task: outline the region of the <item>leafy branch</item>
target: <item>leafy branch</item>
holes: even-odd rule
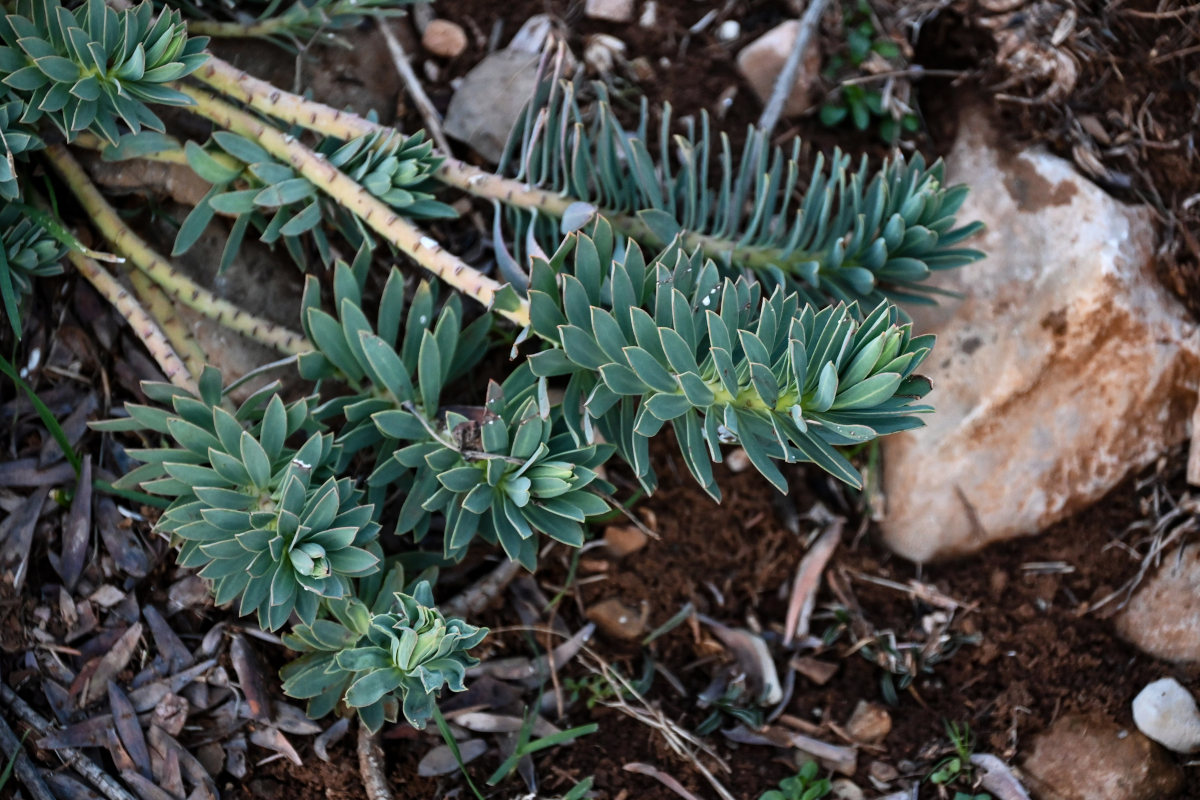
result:
[[[616,453],[649,492],[655,488],[649,442],[670,424],[689,470],[711,496],[720,498],[712,467],[726,445],[740,444],[766,479],[786,491],[784,464],[811,463],[854,487],[862,480],[841,449],[919,425],[930,383],[916,374],[934,341],[915,333],[894,300],[923,301],[937,293],[924,282],[932,271],[966,265],[982,255],[961,245],[979,226],[954,220],[967,190],[944,185],[942,165],[896,159],[875,172],[839,153],[816,163],[802,192],[801,144],[776,149],[752,129],[741,155],[702,118],[676,127],[667,108],[656,127],[646,106],[634,131],[623,130],[603,93],[546,78],[531,102],[496,174],[437,153],[426,140],[279,90],[203,53],[204,39],[189,38],[180,11],[151,1],[118,12],[95,0],[70,11],[57,0],[14,0],[0,27],[0,196],[14,202],[0,210],[0,296],[18,334],[16,311],[34,279],[55,270],[65,248],[82,274],[147,335],[150,349],[173,382],[144,386],[149,404],[132,404],[100,430],[141,440],[129,454],[143,463],[119,482],[170,500],[158,524],[180,550],[180,563],[211,581],[216,598],[278,631],[301,657],[283,669],[284,691],[309,701],[309,713],[356,712],[370,731],[402,717],[420,727],[435,713],[438,691],[461,691],[471,649],[487,632],[443,614],[434,602],[432,570],[407,580],[401,554],[387,554],[379,541],[385,522],[428,562],[453,563],[482,541],[532,571],[547,539],[578,548],[613,500],[600,468]],[[180,226],[174,252],[183,253],[212,224],[231,224],[221,267],[226,269],[251,230],[307,268],[313,251],[331,270],[306,276],[298,333],[250,316],[182,277],[117,215],[70,153],[69,144],[101,150],[107,159],[150,158],[188,167],[211,186]],[[289,402],[269,385],[235,406],[217,370],[200,367],[194,344],[172,320],[159,291],[289,355],[312,393]],[[48,161],[104,238],[129,260],[138,303],[113,275],[87,260],[57,217],[21,217],[35,159]],[[453,213],[435,193],[453,187],[495,202],[498,277],[474,269],[417,224]],[[351,8],[337,0],[300,0],[289,8],[270,1],[256,16],[257,35],[306,36],[392,4],[375,0]],[[459,291],[442,302],[429,282],[407,288],[400,270],[389,271],[372,316],[367,292],[377,239]],[[179,106],[217,127],[202,143],[169,136],[149,104]],[[485,355],[503,340],[515,364],[484,386],[473,381]]]

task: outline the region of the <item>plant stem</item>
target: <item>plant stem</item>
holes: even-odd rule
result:
[[[320,134],[346,140],[381,131],[394,130],[356,115],[282,90],[211,55],[209,59],[193,76],[218,91],[261,113]],[[474,196],[540,212],[560,219],[569,207],[582,199],[545,190],[517,180],[503,177],[471,165],[443,153],[444,162],[433,175],[437,180]],[[774,265],[786,270],[790,266],[811,260],[826,263],[825,253],[792,251],[784,260],[780,249],[755,247],[738,249],[736,242],[728,238],[683,231],[682,247],[689,252],[699,249],[712,258],[732,261],[736,253],[738,264],[758,271]],[[596,209],[619,233],[642,244],[661,247],[671,243],[662,240],[636,215],[603,209]]]
[[[164,374],[173,384],[194,394],[199,395],[199,389],[186,367],[157,323],[117,280],[94,261],[80,253],[70,251],[67,256],[80,272],[132,327]]]
[[[295,21],[285,15],[248,24],[235,21],[191,20],[187,22],[188,35],[193,36],[209,36],[215,38],[268,38],[275,36],[288,35],[295,26]]]
[[[158,323],[163,332],[181,358],[193,378],[198,379],[206,363],[206,356],[202,349],[177,313],[169,297],[140,270],[134,269],[129,271],[129,279],[138,298],[145,309]]]
[[[348,210],[355,214],[380,235],[423,267],[459,291],[491,308],[504,285],[472,268],[395,211],[373,196],[367,190],[292,137],[203,90],[181,85],[180,90],[196,101],[190,110],[235,133],[254,140],[270,154],[286,163]],[[496,309],[522,328],[529,323],[527,302],[520,302],[515,309]]]
[[[51,145],[44,151],[103,236],[171,297],[226,327],[251,339],[290,355],[310,350],[311,346],[302,335],[252,314],[210,292],[179,273],[129,228],[91,182],[81,166],[62,145]]]

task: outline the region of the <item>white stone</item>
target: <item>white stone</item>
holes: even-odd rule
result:
[[[1200,711],[1193,695],[1174,678],[1164,678],[1148,684],[1133,701],[1132,710],[1134,720],[1139,730],[1148,737],[1175,752],[1190,753],[1200,750]]]
[[[739,51],[736,61],[740,72],[763,104],[767,103],[772,93],[775,82],[794,44],[799,31],[799,20],[788,20],[775,27]],[[811,87],[820,69],[820,51],[816,36],[812,38],[797,73],[796,79],[783,110],[785,117],[802,113],[812,105]]]
[[[587,0],[585,7],[585,15],[590,18],[616,22],[628,22],[633,19],[634,11],[634,0]]]
[[[730,42],[738,38],[741,32],[740,23],[736,20],[726,20],[717,28],[716,36],[719,41],[726,42]]]
[[[938,276],[937,284],[966,296],[930,311],[912,309],[917,332],[939,335],[932,354],[920,371],[934,382],[928,400],[935,408],[924,428],[884,439],[884,492],[889,504],[883,528],[886,544],[902,555],[920,561],[974,551],[991,542],[1037,532],[1104,495],[1129,473],[1153,461],[1171,445],[1185,439],[1200,377],[1200,333],[1154,276],[1155,233],[1148,210],[1119,203],[1076,172],[1070,163],[1037,149],[1009,155],[991,146],[994,136],[981,116],[968,114],[949,160],[948,179],[972,187],[958,219],[985,221],[988,231],[967,244],[989,254],[985,261]]]

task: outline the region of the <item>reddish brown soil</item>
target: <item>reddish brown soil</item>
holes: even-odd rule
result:
[[[982,749],[1008,757],[1062,713],[1097,710],[1131,727],[1130,700],[1148,681],[1172,675],[1193,690],[1200,690],[1200,670],[1175,667],[1147,657],[1115,637],[1110,622],[1080,611],[1133,576],[1139,564],[1115,541],[1133,521],[1146,519],[1131,479],[1087,512],[1057,525],[1041,536],[1002,544],[970,558],[920,569],[887,555],[868,539],[855,547],[848,532],[831,566],[836,573],[860,573],[904,583],[916,577],[970,608],[952,630],[982,637],[918,679],[890,710],[894,726],[879,752],[860,756],[860,773],[875,757],[909,776],[924,776],[947,747],[943,721],[968,722]],[[730,625],[743,626],[753,617],[770,635],[781,628],[786,604],[780,593],[803,553],[802,543],[777,520],[770,489],[752,473],[719,475],[727,500],[719,508],[702,494],[670,450],[660,445],[655,456],[663,487],[638,509],[653,513],[662,538],[609,567],[607,580],[579,585],[560,613],[573,631],[585,623],[580,608],[614,596],[635,607],[649,605],[648,628],[660,625],[689,600],[704,613]],[[587,710],[577,703],[560,724],[600,723],[599,732],[536,760],[544,792],[565,791],[573,781],[592,774],[600,796],[674,800],[676,796],[652,779],[621,770],[629,762],[654,763],[701,797],[713,794],[700,774],[668,750],[656,732],[608,708]],[[821,656],[840,665],[836,676],[823,687],[800,678],[786,712],[811,722],[843,725],[860,698],[882,703],[879,669],[842,644]],[[235,797],[275,798],[279,780],[287,780],[293,799],[357,798],[352,749],[347,744],[332,767],[310,759],[301,771],[278,762],[267,767]],[[730,745],[718,735],[710,739],[733,770],[720,779],[737,798],[753,798],[795,769],[773,748]],[[855,580],[850,583],[870,624],[908,639],[930,608],[900,592]],[[686,623],[655,642],[651,654],[678,677],[693,697],[707,686],[713,664],[695,664],[713,651]],[[404,738],[384,743],[399,799],[442,796],[461,779],[414,779],[416,762],[436,741]],[[669,717],[690,730],[708,713],[681,698],[659,677],[647,697]],[[629,675],[640,673],[643,655],[638,647],[599,637],[594,648]],[[497,634],[492,639],[493,657],[529,653],[521,634]],[[550,596],[565,575],[565,564],[551,559],[537,577]],[[1033,562],[1064,562],[1073,572],[1039,576],[1022,567]],[[490,610],[485,621],[494,626],[520,624],[510,607]],[[469,768],[478,783],[498,765],[495,755],[486,755]],[[804,511],[814,498],[800,474],[793,494]],[[562,670],[561,679],[587,675],[577,664]],[[819,595],[821,607],[835,601],[826,587]],[[837,731],[827,727],[822,738],[839,742]],[[1195,787],[1180,797],[1200,797]],[[518,790],[516,778],[503,785]]]

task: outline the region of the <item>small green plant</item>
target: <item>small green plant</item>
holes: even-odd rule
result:
[[[828,127],[835,127],[849,121],[857,130],[864,131],[877,119],[880,138],[892,143],[905,133],[915,132],[919,126],[919,121],[915,114],[905,111],[897,116],[885,104],[885,95],[883,91],[852,81],[864,75],[862,67],[873,56],[883,60],[888,66],[895,67],[903,63],[900,50],[896,43],[877,29],[872,10],[867,0],[856,0],[853,6],[844,12],[845,50],[832,56],[823,72],[824,76],[838,85],[833,94],[822,106],[819,113],[820,121]]]
[[[769,790],[760,795],[759,800],[815,800],[827,796],[831,790],[830,781],[826,778],[818,778],[819,768],[816,762],[808,761],[800,768],[796,775],[785,778],[780,782],[778,789]]]
[[[947,721],[945,724],[947,735],[955,752],[938,763],[928,777],[929,782],[935,785],[944,797],[947,790],[957,784],[962,785],[970,783],[974,772],[970,759],[974,751],[975,743],[974,735],[967,723],[959,723]],[[991,796],[986,793],[974,794],[970,792],[956,791],[952,800],[991,800]]]

